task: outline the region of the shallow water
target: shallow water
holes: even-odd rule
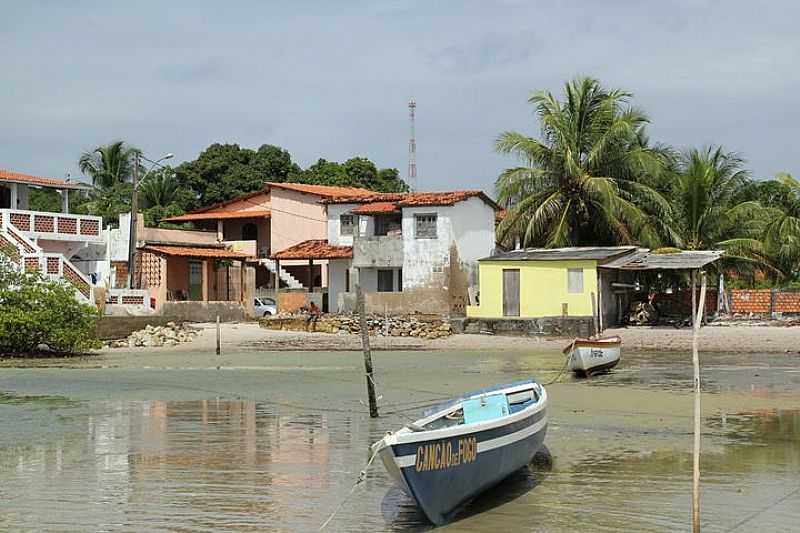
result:
[[[420,406],[448,395],[533,374],[554,377],[558,361],[534,359],[523,354],[376,354],[383,418],[369,420],[361,401],[364,384],[357,354],[283,354],[263,354],[257,364],[231,356],[234,368],[72,370],[68,369],[4,369],[0,380],[0,531],[315,531],[346,497],[368,458],[368,445],[413,416]],[[553,464],[541,459],[474,501],[445,531],[672,531],[689,529],[691,476],[691,401],[685,363],[654,356],[630,356],[616,373],[589,382],[567,378],[551,387],[550,428],[546,441]],[[791,358],[731,356],[706,364],[705,373],[702,504],[704,531],[793,531],[800,522],[800,401],[796,394],[800,364]],[[357,487],[326,531],[423,531],[431,529],[410,500],[391,484],[380,464],[374,464],[364,485]]]

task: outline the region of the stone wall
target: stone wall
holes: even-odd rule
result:
[[[104,316],[98,319],[95,329],[97,337],[101,340],[114,340],[128,337],[131,333],[141,330],[149,326],[164,326],[173,319],[165,317],[149,315],[151,316]]]
[[[391,316],[387,319],[380,315],[368,315],[367,320],[370,335],[401,337],[414,337],[431,339],[449,336],[452,332],[452,326],[438,316],[418,314],[419,315]],[[315,324],[310,324],[307,320],[307,315],[285,315],[265,318],[260,321],[261,327],[272,330],[297,331],[311,331],[334,334],[361,334],[359,318],[354,315],[340,314],[321,317]]]
[[[454,332],[476,334],[481,333],[523,336],[549,336],[573,338],[578,337],[587,337],[593,333],[593,321],[591,317],[545,317],[541,318],[521,319],[507,319],[460,318],[451,321]]]

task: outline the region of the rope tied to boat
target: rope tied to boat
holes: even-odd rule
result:
[[[567,367],[570,361],[572,354],[574,350],[577,339],[574,339],[571,344],[566,356],[564,364],[559,372],[556,377],[551,380],[543,385],[548,386],[558,381],[563,374]]]
[[[368,470],[377,455],[380,451],[380,447],[374,451],[363,469],[359,473],[358,477],[347,495],[320,527],[318,531],[323,531],[346,504],[349,500],[358,486],[367,479]]]

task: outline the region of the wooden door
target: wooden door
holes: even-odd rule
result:
[[[510,317],[516,317],[520,316],[520,271],[517,269],[503,269],[503,316]]]
[[[189,300],[194,301],[198,301],[202,300],[203,266],[202,261],[189,261],[188,265],[189,269]]]

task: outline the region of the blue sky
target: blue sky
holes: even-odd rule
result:
[[[493,140],[503,129],[538,134],[538,126],[526,101],[532,90],[545,89],[559,92],[564,81],[580,74],[596,76],[607,86],[628,89],[651,118],[650,138],[682,147],[717,143],[743,154],[756,177],[770,177],[779,170],[800,174],[796,146],[800,119],[800,38],[796,26],[800,13],[799,2],[700,1],[666,2],[407,1],[233,2],[3,1],[0,32],[0,168],[53,177],[78,176],[76,161],[83,150],[116,139],[126,139],[153,157],[172,151],[178,161],[192,159],[211,142],[230,142],[253,148],[265,143],[281,145],[304,167],[320,157],[335,161],[364,155],[383,167],[396,167],[405,175],[408,137],[407,100],[416,98],[419,187],[430,190],[475,187],[491,191],[498,172],[515,162],[493,152]]]

